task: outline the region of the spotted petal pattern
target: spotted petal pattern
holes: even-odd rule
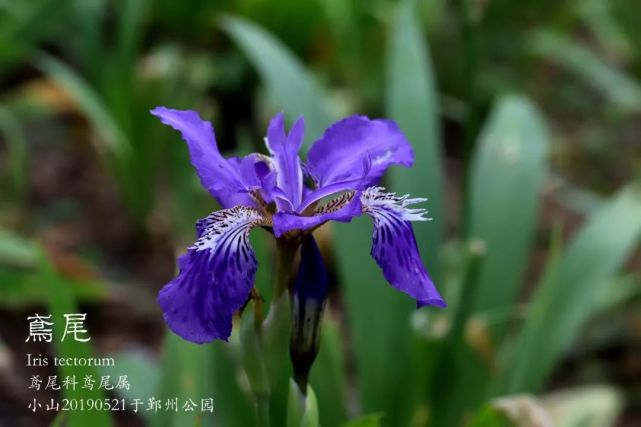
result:
[[[198,239],[179,260],[179,274],[161,290],[158,299],[169,327],[177,334],[189,341],[201,343],[230,337],[233,314],[245,304],[253,284],[257,261],[247,238],[252,227],[263,226],[279,239],[298,244],[303,240],[303,259],[314,253],[312,231],[328,221],[348,222],[364,213],[374,219],[372,255],[393,287],[414,297],[420,305],[445,306],[421,261],[411,222],[426,220],[425,210],[409,207],[424,200],[397,196],[376,186],[390,165],[410,167],[415,158],[411,146],[397,125],[393,121],[357,116],[347,117],[331,125],[309,150],[306,163],[302,161],[299,153],[304,135],[304,122],[301,116],[286,133],[283,113],[277,114],[270,122],[265,140],[270,156],[255,153],[242,157],[224,158],[218,149],[212,125],[204,120],[194,111],[157,107],[150,112],[180,133],[187,144],[191,160],[203,185],[225,209],[214,213],[196,224]],[[311,292],[321,291],[317,282]],[[308,276],[314,276],[316,270],[310,269]]]
[[[198,343],[203,343],[218,339],[228,340],[231,332],[233,314],[244,305],[252,288],[257,267],[257,260],[249,242],[249,233],[252,228],[267,223],[267,219],[256,209],[239,206],[232,208],[218,211],[197,222],[196,227],[199,238],[179,260],[180,274],[160,291],[158,301],[164,313],[165,320],[172,331],[187,340]]]
[[[338,196],[326,203],[315,208],[310,215],[300,215],[296,213],[282,212],[276,213],[273,218],[273,228],[275,236],[279,237],[291,230],[305,230],[310,231],[330,220],[342,222],[348,222],[362,213],[361,200],[359,196],[359,192],[353,191],[349,191]]]

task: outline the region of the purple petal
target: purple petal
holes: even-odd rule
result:
[[[241,206],[216,212],[198,222],[196,227],[200,237],[187,253],[179,258],[179,275],[166,285],[159,293],[158,301],[164,313],[164,319],[171,330],[186,340],[197,343],[209,342],[215,339],[227,340],[231,333],[233,314],[244,305],[252,288],[257,267],[257,261],[248,239],[249,231],[264,220],[257,210]]]
[[[262,197],[268,204],[274,199],[274,195],[276,184],[276,170],[271,158],[261,154],[253,153],[238,160],[238,165],[242,179],[248,189],[259,189]]]
[[[278,212],[272,217],[274,234],[278,237],[287,232],[293,230],[306,230],[314,228],[330,220],[342,222],[349,222],[353,218],[360,215],[362,211],[361,201],[358,193],[353,192],[351,193],[346,193],[331,201],[326,205],[319,208],[310,216],[303,216],[294,212]]]
[[[293,125],[288,135],[285,134],[284,119],[283,113],[278,113],[271,121],[268,128],[268,132],[266,140],[267,146],[273,157],[277,172],[277,185],[283,192],[292,208],[296,209],[301,203],[303,184],[303,175],[299,155],[298,153],[303,140],[304,126],[304,121],[301,116]]]
[[[421,259],[410,220],[426,220],[422,216],[425,212],[420,209],[410,209],[406,206],[425,199],[407,199],[407,197],[398,197],[391,193],[383,193],[381,188],[374,187],[365,191],[361,198],[363,205],[363,211],[372,217],[374,224],[373,241],[371,254],[383,272],[385,278],[392,286],[416,299],[419,307],[425,305],[446,306],[429,276]]]
[[[307,166],[309,172],[317,181],[320,187],[343,181],[354,180],[362,180],[362,188],[376,184],[390,165],[397,164],[408,166],[412,166],[414,157],[412,148],[396,124],[392,121],[379,119],[371,120],[364,116],[350,116],[335,123],[327,129],[322,137],[314,143],[309,152]],[[370,167],[364,168],[364,164]]]
[[[208,122],[201,119],[197,112],[188,110],[175,110],[164,107],[155,107],[150,113],[159,118],[161,122],[179,131],[187,144],[192,164],[195,168],[202,184],[218,201],[224,207],[230,207],[238,205],[254,206],[253,200],[244,191],[245,186],[236,167],[222,156],[218,150],[212,125]]]

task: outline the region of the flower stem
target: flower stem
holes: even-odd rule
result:
[[[246,374],[255,400],[257,425],[269,427],[269,403],[271,392],[271,387],[265,361],[261,333],[260,323],[257,323],[255,317],[259,319],[262,317],[261,310],[253,299],[249,301],[247,311],[241,319],[240,326],[240,342],[242,350],[242,362]]]
[[[276,274],[274,286],[274,299],[283,294],[286,290],[290,289],[293,282],[293,276],[296,269],[296,265],[295,261],[298,244],[296,243],[284,240],[277,240],[277,257]]]
[[[257,423],[258,427],[269,427],[270,423],[269,408],[269,397],[262,395],[255,395],[256,404],[257,412],[257,419],[258,417]]]

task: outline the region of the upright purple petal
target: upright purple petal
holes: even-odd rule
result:
[[[222,156],[218,150],[212,125],[208,122],[201,119],[197,112],[188,110],[176,110],[163,107],[157,107],[150,111],[155,116],[159,118],[161,122],[179,131],[187,144],[192,164],[195,168],[202,184],[218,201],[225,208],[237,205],[253,206],[253,201],[244,191],[245,184],[242,180],[238,168]]]
[[[350,116],[335,123],[329,127],[321,138],[314,143],[308,154],[307,169],[321,187],[344,181],[356,180],[361,182],[361,189],[377,183],[388,167],[394,164],[398,164],[409,167],[413,164],[414,157],[412,148],[396,124],[392,121],[379,119],[371,120],[364,116]]]
[[[166,285],[159,293],[158,301],[164,313],[164,319],[171,330],[186,340],[198,343],[205,343],[217,339],[227,340],[231,332],[233,314],[244,305],[252,288],[257,267],[257,261],[248,239],[250,230],[265,221],[260,212],[252,208],[240,206],[215,212],[198,222],[196,226],[199,238],[186,254],[179,258],[179,275]]]
[[[433,305],[440,307],[446,306],[429,276],[421,260],[412,226],[410,221],[417,221],[426,220],[424,209],[411,209],[406,206],[426,200],[424,199],[408,199],[407,196],[399,197],[392,193],[385,193],[381,187],[371,187],[364,192],[361,198],[364,212],[372,217],[374,224],[373,241],[371,254],[383,272],[385,278],[392,286],[416,299],[418,306]]]
[[[253,153],[246,156],[241,159],[237,159],[238,166],[243,182],[247,185],[247,189],[258,190],[263,198],[267,203],[271,203],[274,198],[274,193],[277,192],[276,187],[276,177],[277,173],[275,167],[271,158],[261,154]]]
[[[268,128],[268,132],[266,142],[268,148],[273,157],[277,172],[277,185],[282,191],[289,203],[288,209],[296,209],[301,203],[303,188],[303,175],[299,155],[299,150],[303,141],[304,127],[304,122],[303,117],[298,118],[290,130],[289,134],[285,135],[284,118],[283,113],[278,113],[271,121]]]

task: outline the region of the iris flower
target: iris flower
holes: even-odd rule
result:
[[[356,116],[347,117],[331,125],[309,150],[306,163],[298,156],[304,134],[304,121],[301,116],[286,133],[283,114],[277,114],[270,122],[265,140],[270,156],[255,153],[242,157],[224,158],[218,150],[212,125],[201,119],[197,112],[156,107],[151,113],[180,133],[187,144],[191,160],[203,186],[223,208],[196,222],[197,241],[178,260],[179,274],[160,291],[158,300],[169,328],[184,339],[198,343],[210,342],[215,339],[227,340],[231,333],[233,316],[247,301],[254,285],[254,278],[258,265],[249,240],[250,230],[260,227],[272,233],[279,242],[289,242],[298,245],[315,229],[329,221],[349,222],[352,218],[365,214],[372,218],[374,224],[371,254],[392,286],[414,298],[418,305],[445,306],[420,258],[411,222],[427,220],[425,210],[410,207],[427,199],[398,196],[377,185],[388,167],[392,165],[412,166],[414,159],[413,150],[403,134],[393,121]]]

